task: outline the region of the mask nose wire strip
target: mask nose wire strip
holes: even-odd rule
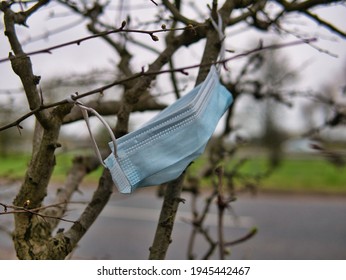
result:
[[[219,58],[220,61],[224,60],[225,56],[225,46],[224,41],[226,37],[223,31],[223,27],[221,15],[218,12],[218,23],[215,22],[213,18],[211,18],[211,22],[213,26],[218,33],[221,46]],[[219,73],[220,71],[220,64],[219,64],[216,66]]]
[[[79,107],[85,120],[92,142],[94,150],[101,164],[106,168],[108,168],[104,162],[102,158],[101,154],[91,130],[88,113],[89,112],[93,113],[102,123],[106,128],[110,135],[113,145],[114,148],[113,153],[116,158],[117,156],[117,148],[116,139],[112,130],[109,125],[105,120],[97,111],[92,108],[88,107],[84,105],[79,101],[75,101],[72,96],[68,98],[67,97],[67,101],[74,104]]]

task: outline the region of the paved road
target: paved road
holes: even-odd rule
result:
[[[233,204],[234,213],[238,216],[237,220],[227,219],[225,230],[225,237],[230,240],[236,239],[244,235],[251,227],[256,226],[259,230],[258,234],[250,240],[242,244],[232,247],[230,259],[346,259],[346,198],[325,197],[317,196],[278,196],[261,194],[256,197],[242,196]],[[104,210],[99,218],[80,243],[79,247],[74,253],[73,258],[80,259],[147,259],[148,249],[151,245],[162,201],[155,197],[155,193],[147,189],[128,196],[114,195],[108,206]],[[190,218],[188,194],[184,194],[187,202],[179,208],[179,212],[173,234],[173,241],[167,255],[167,259],[186,259],[186,250],[191,227],[184,220]],[[216,221],[215,208],[207,222],[211,236],[216,236]],[[200,257],[205,251],[205,243],[200,239],[196,253]],[[217,254],[212,257],[217,259]],[[71,211],[71,216],[75,212]]]
[[[243,236],[251,227],[256,226],[259,230],[257,235],[245,243],[233,247],[231,253],[231,259],[346,259],[346,198],[282,196],[260,195],[256,197],[243,196],[233,203],[233,209],[238,217],[237,221],[227,220],[225,231],[226,238],[232,240]],[[125,259],[146,259],[148,255],[148,249],[151,245],[162,201],[156,198],[154,193],[149,191],[143,191],[130,196],[115,196],[93,228],[82,241],[79,248],[75,253],[75,257]],[[173,242],[168,252],[167,259],[185,259],[191,226],[182,221],[190,217],[188,195],[184,194],[188,201],[180,208],[173,234]],[[216,237],[216,215],[212,214],[208,222],[211,234]],[[204,242],[199,242],[199,256],[204,253]]]

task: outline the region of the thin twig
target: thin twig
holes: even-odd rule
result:
[[[188,253],[189,259],[193,259],[194,257],[193,251],[196,237],[197,233],[201,233],[209,245],[209,249],[201,259],[208,259],[212,254],[217,246],[217,242],[213,240],[208,231],[203,225],[209,212],[212,203],[214,199],[217,195],[217,191],[215,189],[208,197],[205,201],[204,208],[199,216],[197,212],[196,205],[197,193],[193,193],[193,199],[194,203],[192,208],[194,213],[192,221],[186,221],[193,226],[193,230],[190,236],[188,247]]]
[[[158,4],[153,0],[150,1],[155,5],[158,6]]]
[[[0,203],[0,204],[4,209],[0,214],[0,215],[4,215],[22,213],[28,213],[33,214],[39,216],[43,218],[50,218],[72,223],[75,223],[76,221],[69,220],[64,218],[47,215],[45,215],[38,212],[40,211],[49,208],[56,207],[60,207],[60,205],[65,204],[67,203],[65,202],[60,202],[62,203],[58,203],[50,205],[40,207],[31,209],[24,207],[17,206],[4,204],[5,203]],[[10,209],[14,209],[10,211],[7,210]]]
[[[159,41],[158,37],[153,34],[165,32],[184,30],[194,28],[196,28],[196,26],[191,27],[191,26],[180,28],[171,28],[151,30],[145,31],[147,30],[124,29],[126,22],[124,21],[122,26],[119,28],[106,31],[74,40],[64,43],[55,45],[50,47],[37,50],[20,55],[16,55],[15,57],[9,57],[0,59],[0,63],[2,63],[14,59],[26,57],[46,53],[51,54],[52,51],[61,48],[72,45],[80,45],[82,42],[97,38],[106,36],[112,34],[124,32],[129,33],[135,33],[146,34],[150,36],[155,41]]]
[[[230,242],[226,242],[224,245],[228,247],[229,246],[233,246],[244,242],[248,240],[254,236],[258,231],[257,228],[252,228],[246,235],[236,240]]]
[[[262,51],[272,49],[276,49],[298,45],[312,42],[317,40],[314,38],[310,39],[301,40],[280,44],[274,44],[266,46],[260,46],[256,48],[233,56],[225,59],[214,62],[201,64],[194,64],[189,66],[181,67],[173,69],[169,69],[156,71],[149,71],[145,72],[143,67],[142,71],[131,76],[123,79],[117,80],[111,83],[106,85],[84,93],[76,95],[73,99],[76,100],[95,94],[99,93],[103,93],[107,90],[117,85],[125,84],[126,82],[134,80],[140,77],[147,76],[155,76],[167,73],[178,72],[188,76],[187,70],[202,67],[206,67],[217,64],[225,64],[228,62]],[[15,126],[19,126],[20,123],[31,116],[40,111],[68,103],[68,99],[65,99],[58,102],[53,103],[42,106],[42,105],[31,111],[9,124],[0,127],[0,131],[2,131]]]
[[[337,34],[345,39],[346,37],[346,32],[343,31],[336,27],[332,24],[331,23],[326,21],[322,19],[317,15],[312,13],[308,10],[303,11],[304,15],[305,14],[317,22],[317,23],[322,25],[333,32],[337,33]]]
[[[219,255],[221,260],[225,260],[225,253],[224,238],[223,234],[224,224],[223,226],[224,211],[227,207],[227,203],[225,202],[222,190],[223,186],[223,181],[222,179],[224,175],[224,171],[222,167],[220,166],[214,171],[217,175],[218,180],[217,184],[218,194],[217,198],[218,214],[218,237]]]
[[[54,29],[50,30],[47,31],[42,34],[32,37],[28,37],[23,41],[21,42],[22,46],[24,46],[35,42],[41,40],[48,39],[49,37],[65,31],[74,27],[75,27],[84,21],[84,19],[79,19],[75,21],[59,27]]]

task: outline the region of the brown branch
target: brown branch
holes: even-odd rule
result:
[[[139,78],[136,83],[125,91],[122,101],[123,101],[120,111],[118,115],[118,119],[116,129],[120,136],[125,134],[128,132],[129,116],[134,106],[138,101],[143,92],[146,92],[150,86],[152,82],[156,77],[158,73],[160,73],[162,68],[169,60],[178,49],[183,46],[188,46],[198,41],[205,36],[205,28],[193,28],[192,26],[188,26],[183,33],[177,36],[172,38],[166,47],[150,65],[147,71],[142,70],[143,76],[140,80]],[[169,73],[170,71],[165,72]]]
[[[24,181],[13,202],[17,206],[23,206],[28,200],[33,208],[40,206],[47,193],[47,187],[51,177],[55,164],[55,149],[60,146],[58,142],[59,133],[63,117],[68,113],[72,107],[71,105],[60,106],[48,112],[40,109],[43,107],[43,100],[37,86],[39,83],[40,77],[34,75],[30,58],[25,54],[19,41],[16,33],[15,24],[25,24],[25,15],[13,12],[7,2],[3,1],[0,7],[4,13],[5,33],[8,39],[14,54],[10,53],[10,58],[13,71],[18,75],[22,82],[30,109],[32,110],[40,124],[39,129],[40,133],[35,134],[33,141],[34,145],[31,160],[26,172]],[[14,213],[15,227],[13,238],[18,258],[27,259],[37,258],[41,253],[36,256],[33,251],[39,250],[41,252],[44,243],[48,237],[44,229],[37,232],[32,230],[39,222],[36,217],[48,218],[43,214],[36,212],[32,212],[32,208],[25,211],[35,215],[28,215],[17,210],[13,210],[19,212]],[[35,240],[35,242],[27,242],[28,239]],[[16,126],[20,127],[19,122]],[[62,217],[61,219],[68,221]],[[35,143],[38,143],[37,147]]]
[[[165,7],[170,11],[173,16],[175,20],[183,23],[187,25],[191,25],[189,24],[195,25],[199,25],[199,23],[188,18],[182,15],[178,9],[168,0],[163,0],[162,2]]]
[[[156,6],[158,6],[158,4],[153,0],[149,0]]]
[[[29,251],[27,258],[50,259],[65,259],[68,254],[74,249],[79,241],[84,235],[99,215],[109,199],[113,189],[113,185],[111,177],[108,171],[104,170],[102,177],[100,178],[99,185],[94,194],[91,200],[77,221],[73,221],[73,225],[68,231],[64,232],[59,231],[55,237],[46,236],[45,232],[42,227],[43,233],[36,233],[33,238],[40,238],[35,242],[18,244],[16,249],[18,255],[18,250],[25,250]],[[32,243],[34,243],[34,248],[41,248],[40,252],[34,254],[32,251]],[[58,219],[58,217],[39,214],[33,213],[44,218],[48,217],[49,218]],[[59,219],[68,221],[70,221],[65,219]],[[23,254],[27,252],[19,252]],[[14,238],[18,238],[16,235]],[[42,234],[43,240],[41,237]]]
[[[0,127],[0,131],[10,128],[10,127],[19,126],[22,121],[33,115],[38,112],[51,108],[70,103],[68,99],[65,99],[54,103],[43,105],[42,104],[35,109],[29,112],[10,124]],[[141,72],[130,77],[119,80],[117,80],[111,83],[106,85],[87,92],[82,94],[76,95],[74,95],[73,100],[77,100],[81,98],[85,97],[98,93],[102,93],[108,89],[109,89],[117,85],[119,85],[135,79],[145,74]]]
[[[91,101],[85,104],[85,106],[90,107],[96,110],[100,114],[104,116],[111,115],[117,115],[120,109],[121,105],[121,101],[109,101],[103,102],[95,101]],[[144,98],[134,106],[132,112],[138,112],[163,110],[166,106],[166,105],[158,103],[150,97],[151,98]],[[83,119],[82,112],[76,107],[74,107],[70,114],[66,115],[64,119],[64,124],[71,123]]]
[[[189,259],[194,259],[193,250],[195,244],[195,240],[197,233],[201,233],[209,245],[209,249],[201,259],[208,259],[212,254],[217,246],[217,242],[213,240],[208,231],[203,225],[208,214],[212,203],[214,199],[217,195],[217,191],[215,189],[208,197],[205,201],[204,207],[199,216],[197,210],[195,206],[198,193],[193,193],[193,201],[192,208],[194,215],[193,219],[190,223],[193,225],[193,230],[190,236],[188,246],[188,255]]]
[[[111,176],[108,170],[104,169],[103,173],[99,181],[98,187],[95,191],[91,200],[79,218],[77,222],[73,224],[71,228],[65,233],[61,235],[58,234],[54,239],[51,245],[51,249],[54,254],[54,259],[63,259],[66,257],[67,253],[72,251],[80,240],[88,230],[99,215],[108,201],[112,193],[114,187],[112,181]],[[62,242],[61,243],[63,250],[59,249],[54,246],[54,241]]]
[[[329,50],[322,48],[316,45],[312,44],[313,42],[317,41],[317,39],[314,41],[308,42],[307,44],[312,48],[316,50],[321,53],[323,53],[335,58],[338,58],[338,55],[329,51]],[[291,35],[299,39],[301,39],[305,36],[303,35],[301,35],[293,31],[291,31],[281,26],[277,28],[279,29],[279,30],[286,33]]]
[[[224,175],[224,172],[223,167],[220,166],[215,169],[215,173],[217,174],[217,190],[218,194],[217,196],[218,216],[218,237],[219,255],[221,260],[225,260],[225,245],[223,232],[224,228],[223,222],[224,218],[224,212],[225,210],[228,206],[228,202],[226,202],[224,197],[222,187],[223,189],[223,181],[222,179]]]
[[[110,36],[103,36],[102,39],[104,40],[113,48],[118,52],[120,59],[120,63],[119,61],[118,66],[119,70],[124,74],[122,75],[128,76],[133,75],[133,73],[130,67],[130,61],[132,57],[132,54],[127,50],[126,45],[126,44],[123,45],[115,40],[111,39]],[[87,29],[94,34],[97,34],[101,32],[95,26],[95,24],[88,24]]]
[[[169,245],[171,242],[171,235],[173,228],[175,215],[178,210],[179,202],[181,201],[180,197],[182,190],[183,181],[185,176],[185,172],[175,180],[169,183],[168,184],[165,194],[163,206],[161,210],[160,218],[154,238],[153,245],[150,250],[149,259],[164,259]],[[217,60],[221,45],[215,46],[215,39],[218,35],[216,30],[214,28],[207,30],[206,38],[207,38],[205,51],[204,51],[201,63],[199,65],[199,72],[196,81],[196,85],[200,83],[207,76],[206,67],[203,69],[203,64],[210,64],[209,67]],[[223,22],[225,22],[225,17],[228,17],[231,9],[222,11]],[[232,1],[226,1],[222,7],[226,9],[227,5]]]
[[[251,50],[238,54],[220,61],[212,62],[208,62],[201,64],[196,64],[184,67],[177,68],[173,69],[161,70],[152,70],[144,71],[144,69],[140,72],[128,77],[121,79],[87,92],[74,96],[74,101],[94,94],[103,93],[107,90],[117,85],[121,85],[133,80],[137,79],[141,77],[154,77],[162,74],[176,72],[186,75],[186,71],[192,69],[202,67],[209,67],[216,64],[224,64],[233,60],[239,59],[258,52],[271,49],[277,49],[287,47],[295,46],[300,44],[311,43],[317,40],[314,38],[308,39],[295,41],[281,44],[274,44],[266,46],[260,46]],[[58,102],[53,103],[39,106],[35,109],[27,113],[15,121],[1,127],[0,126],[0,131],[7,129],[12,127],[19,126],[22,121],[28,118],[38,112],[54,107],[69,103],[68,99],[65,99]],[[139,94],[143,91],[134,91]]]
[[[72,45],[80,45],[82,42],[97,38],[106,36],[112,34],[124,32],[127,33],[135,33],[146,34],[150,36],[153,41],[157,41],[160,39],[153,34],[158,33],[191,29],[191,26],[181,28],[177,28],[171,29],[170,28],[154,30],[150,30],[146,31],[147,30],[124,29],[126,23],[125,21],[120,28],[101,32],[97,34],[92,35],[81,38],[64,43],[41,49],[23,54],[17,54],[15,58],[17,59],[36,55],[46,53],[51,54],[52,51],[61,48]],[[8,61],[13,58],[10,57],[0,59],[0,63]],[[198,26],[192,27],[194,28]]]
[[[181,200],[180,195],[181,195],[185,172],[179,176],[175,181],[169,182],[165,191],[164,201],[161,210],[160,216],[155,235],[152,247],[150,249],[149,259],[164,259],[166,255],[169,246],[171,242],[171,234],[173,229],[175,217],[178,210],[179,204]],[[219,52],[206,53],[205,51],[202,58],[202,64],[206,62],[211,62],[216,60]],[[205,68],[203,72],[200,67],[199,73],[195,84],[199,84],[205,76]],[[210,31],[206,33],[207,41],[206,46],[212,45],[211,39],[209,35]],[[172,49],[168,46],[166,50],[163,54],[167,51],[173,52],[178,46]],[[168,61],[169,55],[165,57],[165,62]],[[157,62],[163,65],[162,61]],[[213,32],[216,33],[215,29]],[[182,72],[185,73],[184,69]]]
[[[184,173],[175,180],[169,183],[166,187],[163,205],[162,206],[160,215],[159,220],[152,245],[149,250],[150,250],[149,259],[154,260],[161,260],[165,258],[168,248],[172,241],[171,236],[175,220],[177,209],[181,201],[185,201],[180,198],[181,195],[182,185],[184,178]]]
[[[0,215],[16,214],[21,213],[29,213],[44,218],[49,218],[67,222],[75,223],[75,221],[70,220],[60,217],[53,216],[40,213],[39,211],[49,208],[51,208],[62,207],[60,206],[67,203],[65,202],[62,202],[58,203],[46,206],[39,207],[31,209],[30,209],[26,207],[21,207],[12,205],[8,205],[0,202],[0,206],[4,207],[4,211],[0,213]],[[10,211],[7,210],[10,209],[14,209]]]
[[[26,11],[21,13],[25,16],[25,20],[26,20],[33,14],[42,7],[50,2],[50,0],[39,0],[38,2],[29,9]]]
[[[22,14],[15,13],[11,10],[9,6],[5,2],[1,2],[1,9],[4,13],[5,34],[8,39],[14,54],[10,53],[9,58],[7,58],[11,60],[12,69],[18,76],[20,78],[24,88],[27,99],[29,105],[31,110],[39,107],[42,101],[40,98],[39,93],[37,89],[37,84],[39,83],[40,77],[34,75],[30,58],[27,56],[23,50],[16,33],[15,24],[19,22],[18,18]],[[35,114],[37,118],[43,127],[49,127],[50,123],[48,114],[46,112],[36,111]]]
[[[323,123],[317,126],[310,129],[306,132],[301,135],[302,138],[310,137],[319,133],[324,129],[328,127],[334,127],[338,125],[345,124],[346,124],[346,114],[345,114],[341,112],[335,111],[331,117],[326,119]]]
[[[342,2],[342,0],[330,1],[332,0],[315,0],[295,1],[291,1],[289,2],[285,0],[281,0],[277,1],[279,3],[284,7],[286,11],[290,12],[293,11],[297,11],[299,12],[310,9],[310,8],[321,5],[326,5],[331,3],[332,2],[336,3],[338,2]]]
[[[65,31],[71,28],[75,27],[84,21],[84,19],[79,19],[75,21],[67,24],[45,32],[39,35],[31,37],[28,37],[21,42],[22,46],[24,46],[37,41],[48,39],[49,37]]]
[[[333,32],[337,33],[337,34],[345,39],[346,37],[346,32],[341,30],[333,25],[333,24],[322,19],[317,15],[310,12],[310,11],[307,10],[303,12],[303,13],[314,20],[318,23],[322,25],[327,28]]]
[[[67,203],[69,203],[73,194],[78,190],[80,184],[86,175],[97,169],[100,165],[99,159],[94,156],[76,156],[73,160],[72,166],[69,171],[66,178],[65,182],[64,187],[58,189],[56,194],[55,203],[58,204],[65,202],[64,207],[56,208],[52,209],[52,208],[47,209],[43,214],[55,217],[62,217],[66,213],[67,207]],[[58,224],[58,219],[54,219],[50,221],[50,225],[49,229],[51,233]]]
[[[252,228],[246,235],[236,240],[230,242],[226,242],[224,245],[227,247],[237,245],[241,243],[245,242],[252,238],[255,234],[256,235],[258,231],[257,228]]]

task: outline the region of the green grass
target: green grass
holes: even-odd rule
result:
[[[52,178],[55,181],[62,182],[65,180],[69,170],[72,164],[73,159],[75,155],[70,153],[61,153],[56,156],[56,163],[57,163],[53,173]],[[102,173],[102,169],[100,166],[98,169],[92,172],[86,176],[84,180],[90,182],[94,183],[97,182]]]
[[[30,155],[18,154],[14,154],[9,156],[0,158],[0,178],[17,179],[22,179],[24,176],[28,165],[30,161]],[[63,182],[71,166],[74,155],[69,153],[61,153],[56,156],[56,165],[52,176],[52,180],[56,182]],[[93,172],[86,176],[86,180],[94,182],[98,180],[98,179],[101,174],[101,168]]]
[[[0,177],[5,177],[15,179],[22,178],[28,165],[30,159],[29,155],[18,154],[15,154],[4,157],[0,157]]]
[[[265,190],[286,191],[309,192],[313,192],[346,193],[346,167],[338,168],[334,166],[325,160],[317,157],[310,158],[288,158],[269,176],[263,179],[260,183],[260,187]],[[247,174],[258,174],[265,171],[267,168],[267,162],[263,159],[256,159],[250,161],[245,164],[241,171]]]
[[[308,192],[321,193],[342,193],[346,194],[346,166],[342,168],[338,168],[332,165],[324,159],[317,157],[289,157],[284,160],[281,165],[268,176],[263,176],[268,169],[268,163],[265,158],[258,156],[254,158],[246,160],[237,171],[238,176],[235,180],[236,186],[241,187],[246,180],[256,184],[260,190],[288,192]],[[195,174],[204,163],[204,159],[200,158],[191,167],[190,173]],[[239,163],[239,159],[235,159],[223,165],[226,171],[231,171]],[[210,181],[204,180],[203,185],[210,185]],[[257,177],[261,177],[260,181],[255,181]]]
[[[260,189],[264,190],[279,191],[309,192],[330,193],[346,193],[346,167],[341,168],[337,168],[326,161],[318,157],[301,158],[299,157],[291,157],[283,161],[280,167],[269,176],[262,179],[259,184]],[[30,159],[29,155],[12,155],[4,158],[0,158],[0,178],[5,177],[15,179],[23,178],[27,166]],[[263,174],[267,169],[267,161],[262,157],[255,157],[257,158],[247,160],[237,171],[245,178],[249,178],[254,176]],[[57,164],[53,174],[53,180],[59,182],[63,182],[70,167],[73,158],[73,154],[62,153],[57,155],[56,160]],[[91,182],[96,182],[101,174],[101,167],[87,176],[85,180]],[[191,167],[188,171],[194,173],[202,167],[205,162],[204,158],[199,158]],[[225,166],[226,170],[231,170],[237,164],[238,160],[233,160]],[[241,180],[236,180],[237,185],[239,186],[244,182]],[[203,181],[205,185],[210,185],[207,181]]]

